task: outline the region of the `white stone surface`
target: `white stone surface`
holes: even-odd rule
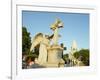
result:
[[[62,58],[62,53],[63,49],[59,46],[54,46],[48,49],[48,66],[47,64],[48,68],[50,66],[56,67],[60,67],[63,66],[64,68],[64,60]],[[55,65],[54,66],[54,64],[55,64]]]
[[[47,47],[49,43],[49,41],[45,36],[44,34],[42,41],[41,40],[39,51],[39,55],[38,60],[39,64],[45,64],[47,61]]]
[[[71,52],[73,53],[77,51],[77,44],[75,40],[73,40],[71,48]]]

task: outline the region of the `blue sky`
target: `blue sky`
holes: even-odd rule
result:
[[[52,34],[53,32],[50,28],[50,26],[53,22],[54,24],[55,19],[58,18],[64,23],[64,28],[60,28],[59,30],[59,34],[62,36],[59,39],[59,43],[64,43],[64,45],[68,48],[66,49],[70,49],[73,40],[76,40],[77,44],[79,49],[84,48],[89,48],[89,14],[83,13],[85,14],[79,13],[62,13],[58,12],[60,13],[54,12],[42,12],[26,11],[22,11],[22,26],[26,27],[28,31],[29,33],[30,31],[31,37],[34,37],[36,33],[40,32],[46,34]]]

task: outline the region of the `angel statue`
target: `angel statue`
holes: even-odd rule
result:
[[[50,40],[48,35],[45,35],[41,33],[39,33],[33,38],[32,43],[30,50],[31,51],[33,51],[36,46],[40,44],[39,50],[38,63],[41,64],[41,65],[46,63],[47,61],[47,48],[50,44]]]
[[[39,53],[38,60],[37,60],[40,65],[42,65],[46,63],[47,61],[47,55],[48,57],[47,51],[48,53],[47,48],[51,46],[50,43],[52,39],[54,45],[57,45],[58,37],[59,37],[58,30],[59,28],[63,27],[63,24],[62,23],[58,18],[53,25],[52,23],[51,29],[54,31],[54,35],[53,33],[50,37],[50,35],[46,35],[41,33],[36,34],[32,41],[32,45],[31,46],[30,51],[34,51],[34,48],[38,45],[40,44],[39,49]]]

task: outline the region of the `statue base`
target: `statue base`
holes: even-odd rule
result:
[[[61,52],[63,52],[63,48],[61,46],[57,45],[54,45],[48,48],[48,54],[46,67],[64,67],[64,63],[65,63],[63,59],[62,58],[63,53]]]

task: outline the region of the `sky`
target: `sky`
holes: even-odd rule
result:
[[[40,32],[44,34],[49,34],[50,36],[53,32],[50,28],[51,24],[55,22],[56,18],[58,18],[63,22],[64,26],[64,27],[59,29],[59,34],[62,36],[59,39],[59,44],[62,43],[64,43],[64,46],[67,47],[67,51],[70,50],[72,43],[73,40],[75,40],[77,44],[78,48],[79,49],[86,48],[84,49],[89,49],[89,14],[87,13],[72,13],[56,12],[43,12],[27,11],[22,11],[22,26],[26,27],[28,31],[29,33],[30,31],[30,36],[33,37],[38,33]]]

